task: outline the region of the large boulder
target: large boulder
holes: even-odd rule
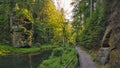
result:
[[[100,48],[100,49],[97,56],[97,61],[102,65],[106,65],[104,64],[108,63],[109,59],[110,49],[109,47],[104,47]]]

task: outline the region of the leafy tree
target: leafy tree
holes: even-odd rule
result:
[[[102,38],[100,38],[104,28],[104,19],[103,21],[104,14],[103,16],[104,12],[104,5],[100,6],[102,4],[97,5],[97,6],[96,10],[93,10],[92,8],[92,13],[90,17],[90,12],[89,10],[91,6],[89,1],[84,2],[84,0],[81,0],[79,3],[77,8],[75,9],[77,9],[74,18],[75,18],[74,21],[73,25],[74,29],[76,32],[76,40],[77,44],[78,44],[84,47],[89,49],[96,48],[98,45],[99,47],[100,41],[98,41]],[[82,16],[83,14],[83,18]]]
[[[78,41],[79,36],[78,38],[78,35],[80,32],[81,31],[84,29],[84,24],[85,26],[86,20],[85,19],[89,18],[90,13],[89,15],[90,12],[89,11],[90,4],[89,6],[89,1],[85,0],[80,0],[82,1],[77,1],[73,12],[74,12],[74,17],[73,15],[74,19],[74,22],[72,23],[73,27],[76,37],[76,45]]]
[[[10,30],[9,23],[9,16],[10,10],[12,6],[10,8],[11,3],[10,5],[6,0],[4,1],[0,1],[0,35],[1,33],[0,38],[1,38],[0,41],[1,43],[5,42],[3,43],[10,43],[8,42],[10,39],[10,34],[9,36],[10,31],[9,28]]]
[[[2,0],[4,1],[1,0],[0,3],[1,3],[0,6],[0,14],[1,12],[0,19],[0,28],[1,32],[0,30],[1,35],[0,38],[4,38],[0,40],[4,42],[4,39],[10,41],[11,38],[9,33],[11,33],[11,27],[10,27],[12,22],[11,19],[12,21],[11,17],[12,18],[20,19],[21,21],[25,19],[25,18],[29,19],[29,21],[33,22],[31,23],[36,22],[32,25],[34,25],[33,31],[32,29],[31,32],[34,32],[33,37],[33,42],[35,43],[39,42],[37,43],[46,44],[44,43],[49,44],[60,44],[64,43],[62,44],[73,42],[73,40],[71,40],[71,38],[72,28],[68,22],[65,22],[64,13],[64,12],[62,9],[61,11],[57,10],[52,0],[12,0],[6,1],[8,0]]]
[[[64,21],[62,20],[61,19],[61,15],[60,17],[61,13],[57,10],[56,9],[56,8],[52,1],[50,0],[43,0],[41,3],[42,5],[43,6],[38,8],[39,10],[33,13],[37,14],[36,13],[39,15],[35,15],[36,17],[35,21],[36,20],[35,26],[37,26],[33,29],[35,29],[34,32],[35,30],[34,37],[35,35],[35,40],[38,41],[38,39],[40,43],[49,43],[54,42],[55,39],[58,40],[56,39],[61,40],[57,38],[61,36],[58,34],[61,34],[60,29],[61,31],[61,25],[63,24],[60,24]],[[37,8],[36,6],[35,8]]]

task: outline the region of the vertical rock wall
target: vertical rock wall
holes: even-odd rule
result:
[[[107,28],[106,26],[106,31],[105,31],[101,46],[102,50],[103,49],[107,46],[110,50],[108,50],[109,55],[107,55],[105,56],[109,58],[109,61],[108,64],[109,64],[111,68],[119,68],[120,66],[120,60],[119,62],[120,58],[120,1],[118,0],[110,0],[112,1],[106,0],[107,2],[107,4],[105,10],[105,16],[106,24],[108,24]],[[99,54],[102,55],[98,57],[100,58],[99,61],[101,62],[103,56],[106,57],[100,52],[104,52],[106,54],[104,50],[101,51],[101,48]],[[106,64],[104,63],[105,62],[107,61],[108,61],[108,59],[104,59],[104,61],[104,62],[102,61],[102,64]]]
[[[30,47],[32,42],[32,36],[33,32],[32,34],[33,23],[31,22],[30,21],[30,20],[25,17],[19,18],[14,15],[15,16],[12,16],[11,20],[12,18],[11,22],[11,26],[10,24],[11,28],[11,32],[12,44],[14,47]]]

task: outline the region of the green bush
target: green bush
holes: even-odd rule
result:
[[[38,68],[49,68],[47,67],[52,68],[64,68],[64,67],[73,57],[77,58],[75,54],[75,49],[71,47],[67,46],[69,47],[60,47],[53,49],[53,51],[51,55],[48,60],[43,61],[42,64],[39,65]],[[77,60],[74,61],[77,62]],[[73,64],[72,66],[74,66]]]
[[[62,56],[63,50],[61,47],[59,48],[54,49],[52,55],[56,57]]]

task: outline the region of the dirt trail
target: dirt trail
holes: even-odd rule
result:
[[[79,68],[98,68],[94,62],[93,61],[90,55],[88,54],[79,47],[76,47],[78,59],[79,59]]]

